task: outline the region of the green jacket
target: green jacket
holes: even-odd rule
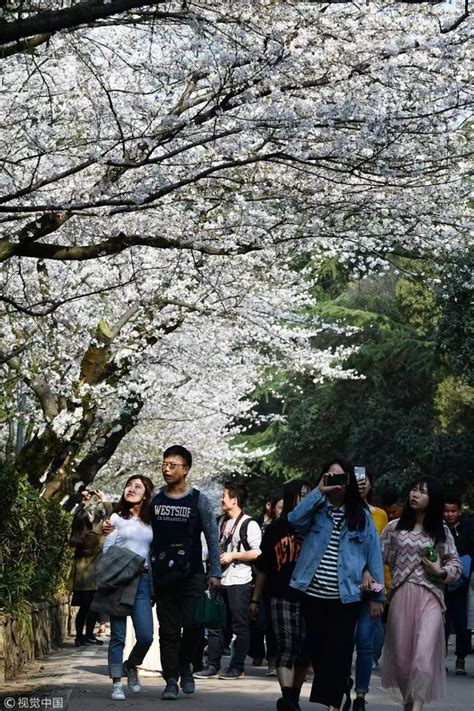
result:
[[[74,558],[73,566],[70,577],[69,584],[70,590],[75,591],[96,590],[95,577],[95,566],[102,553],[102,549],[104,537],[101,527],[103,523],[98,523],[91,531],[87,533],[83,543],[80,547],[80,555]]]

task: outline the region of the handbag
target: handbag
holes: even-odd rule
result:
[[[218,630],[226,628],[227,616],[227,611],[225,602],[222,596],[207,590],[201,597],[196,600],[193,617],[193,625],[202,626],[212,630]]]

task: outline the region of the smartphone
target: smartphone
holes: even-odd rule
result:
[[[373,582],[371,585],[370,590],[377,593],[381,592],[384,588],[384,585],[380,583],[376,582]]]
[[[354,469],[355,477],[358,483],[365,483],[366,477],[366,470],[365,466],[355,466]]]
[[[345,473],[326,473],[324,476],[324,486],[341,486],[348,485],[349,481],[349,475]]]

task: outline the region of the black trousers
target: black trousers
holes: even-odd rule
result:
[[[251,582],[248,583],[221,587],[221,593],[226,597],[229,607],[231,615],[232,630],[236,636],[233,648],[232,657],[230,661],[230,668],[234,668],[243,671],[250,644],[249,607],[251,592]],[[223,651],[223,636],[221,632],[216,630],[208,630],[208,663],[213,666],[219,669],[221,665],[221,659]]]
[[[446,610],[445,621],[446,641],[451,631],[454,631],[456,638],[456,657],[463,660],[469,654],[471,633],[467,628],[467,613],[468,591],[468,585],[462,585],[457,590],[451,591],[445,590],[445,598]]]
[[[323,599],[306,595],[303,604],[307,638],[310,656],[314,671],[314,678],[309,701],[329,706],[340,708],[350,675],[354,634],[360,611],[361,603],[357,602],[344,604],[338,599]]]
[[[189,673],[191,663],[193,662],[200,639],[200,627],[193,626],[193,616],[196,599],[200,598],[204,592],[205,580],[205,574],[194,574],[182,581],[178,589],[159,591],[156,595],[161,660],[163,672],[163,676],[166,681],[171,678],[178,679],[183,672]]]
[[[75,620],[76,635],[76,639],[83,638],[84,624],[86,628],[85,634],[86,638],[92,638],[94,635],[94,630],[98,616],[97,612],[89,610],[95,594],[95,590],[91,590],[87,591],[74,591],[71,604],[79,607]]]

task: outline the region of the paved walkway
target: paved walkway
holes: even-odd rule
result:
[[[70,711],[102,711],[133,707],[137,709],[172,709],[186,711],[237,711],[249,709],[256,711],[274,711],[276,700],[280,697],[277,679],[273,677],[266,677],[264,668],[249,668],[245,679],[230,682],[215,680],[197,680],[197,692],[192,696],[181,695],[179,703],[160,701],[160,695],[164,685],[162,679],[154,677],[143,678],[144,690],[139,696],[128,694],[127,701],[112,701],[109,696],[111,684],[107,676],[107,646],[75,649],[71,639],[64,647],[38,662],[33,663],[27,672],[0,692],[0,709],[66,709]],[[448,697],[446,701],[430,704],[428,709],[448,711],[474,711],[474,656],[470,656],[467,661],[468,677],[454,677],[452,654],[448,659]],[[378,672],[374,672],[366,711],[394,711],[401,707],[390,699],[380,687],[380,676]],[[303,711],[316,711],[323,708],[307,702],[311,685],[307,681],[303,688],[301,704]]]

